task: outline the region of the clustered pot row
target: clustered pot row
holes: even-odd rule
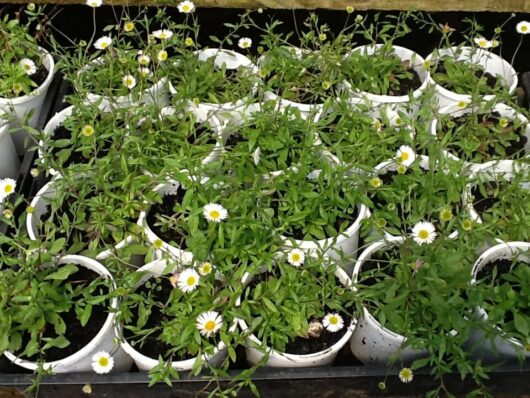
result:
[[[76,92],[65,98],[71,105],[52,117],[41,132],[30,128],[35,119],[23,121],[40,154],[34,173],[44,170],[52,178],[28,204],[23,196],[4,202],[4,219],[17,232],[2,238],[2,349],[13,363],[34,370],[51,369],[55,372],[128,370],[134,361],[139,370],[149,370],[155,382],[175,377],[175,370],[225,369],[237,358],[236,348],[244,345],[248,362],[256,366],[313,366],[330,364],[346,344],[362,363],[434,368],[437,378],[452,370],[482,378],[481,365],[468,365],[478,358],[495,361],[528,356],[530,318],[528,311],[530,209],[528,204],[530,127],[524,112],[510,98],[517,84],[516,72],[504,59],[484,49],[462,46],[440,49],[426,58],[389,42],[354,48],[295,49],[264,34],[263,44],[270,47],[256,60],[227,49],[199,49],[193,40],[181,46],[186,30],[156,29],[140,53],[125,42],[134,30],[125,24],[118,37],[103,36],[92,44],[99,50],[87,58],[62,56],[64,71]],[[35,118],[43,98],[54,70],[51,55],[39,48],[34,63],[48,69],[48,78],[34,91],[23,97],[5,99],[20,117],[32,108]],[[9,178],[0,181],[2,201],[14,193],[16,182]],[[411,381],[412,370],[404,367],[399,378]],[[10,218],[18,205],[25,210],[17,221]],[[239,46],[246,51],[251,39],[240,38]]]

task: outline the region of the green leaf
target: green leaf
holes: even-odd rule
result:
[[[45,280],[64,280],[66,279],[71,275],[78,271],[78,267],[72,264],[67,264],[69,265],[62,266],[60,269],[46,277]]]
[[[528,336],[529,331],[528,327],[528,323],[526,318],[520,314],[516,312],[513,312],[514,318],[515,327],[519,332],[525,336]]]

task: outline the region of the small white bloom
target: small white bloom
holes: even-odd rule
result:
[[[157,30],[153,32],[153,36],[158,39],[163,40],[167,40],[171,38],[173,36],[173,32],[171,30],[165,29],[160,29],[162,30]]]
[[[415,160],[416,159],[416,155],[414,151],[411,147],[406,145],[401,145],[396,154],[396,156],[398,163],[403,165],[407,167],[411,165]]]
[[[342,317],[337,313],[329,313],[323,318],[322,322],[324,326],[328,331],[332,332],[336,332],[340,330],[344,327],[344,321]]]
[[[157,59],[159,62],[163,62],[167,60],[168,56],[168,54],[166,50],[160,50],[157,54]]]
[[[474,41],[479,47],[487,49],[492,47],[492,45],[491,41],[488,40],[483,37],[476,37],[478,38],[474,38]]]
[[[138,70],[139,73],[142,78],[146,78],[150,76],[151,76],[151,72],[149,68],[143,67],[139,67]]]
[[[214,267],[210,262],[206,261],[199,265],[198,270],[198,271],[201,276],[205,276],[209,275],[212,271]]]
[[[196,325],[202,336],[210,337],[213,333],[214,334],[222,327],[223,323],[222,316],[218,312],[214,311],[208,311],[200,314],[196,319]]]
[[[261,152],[260,147],[257,147],[254,152],[253,155],[253,160],[255,165],[257,166],[259,164],[260,160],[260,156]]]
[[[238,46],[242,49],[247,49],[251,47],[252,45],[252,41],[251,39],[247,37],[242,37],[244,38],[240,38],[238,42]]]
[[[147,55],[141,54],[143,55],[139,55],[137,59],[139,64],[143,66],[148,66],[151,60],[149,56]]]
[[[226,209],[222,206],[216,203],[210,203],[205,205],[203,209],[203,214],[205,218],[209,221],[218,223],[223,220],[224,220],[228,217],[228,213]]]
[[[521,21],[516,25],[516,29],[518,33],[522,34],[526,34],[530,33],[530,22],[526,21]]]
[[[14,192],[15,192],[16,186],[16,182],[14,179],[10,178],[7,178],[0,180],[0,200],[3,200]]]
[[[112,369],[114,365],[114,360],[108,352],[104,351],[100,351],[92,356],[92,368],[96,373],[100,374],[104,374],[109,373]]]
[[[403,368],[399,373],[399,379],[404,383],[408,383],[412,381],[413,379],[413,371],[409,368]]]
[[[195,7],[194,3],[192,1],[186,0],[179,3],[177,7],[179,12],[184,13],[190,13],[194,11]]]
[[[96,41],[94,44],[94,46],[96,49],[103,50],[107,48],[112,44],[112,41],[111,37],[107,36],[103,36],[97,40]]]
[[[435,227],[432,223],[423,221],[417,223],[412,230],[412,236],[414,240],[418,245],[427,244],[432,244],[436,238],[437,235]]]
[[[125,75],[122,79],[122,81],[123,85],[129,89],[133,89],[136,85],[137,82],[136,81],[135,77],[131,75]]]
[[[23,58],[19,63],[20,66],[24,71],[27,75],[33,75],[36,71],[37,69],[35,63],[31,60],[27,58]]]
[[[292,249],[288,254],[288,255],[287,259],[290,265],[297,267],[303,264],[305,259],[305,255],[303,251],[299,249]]]
[[[196,289],[199,283],[200,276],[194,269],[188,268],[181,272],[178,277],[177,282],[178,287],[182,292],[187,293],[191,292]]]
[[[91,7],[96,8],[101,6],[103,2],[102,0],[87,0],[85,4]]]

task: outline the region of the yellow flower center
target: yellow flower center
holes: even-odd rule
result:
[[[134,28],[134,23],[132,22],[126,22],[124,26],[124,30],[125,32],[129,32],[133,30]]]
[[[98,362],[101,367],[107,367],[109,364],[109,359],[106,357],[101,357],[98,361]]]
[[[472,224],[470,220],[465,220],[463,223],[463,229],[467,231],[471,230],[472,226]]]
[[[401,160],[403,161],[407,161],[410,157],[409,153],[405,152],[402,152],[401,155]]]
[[[338,319],[339,318],[335,316],[331,316],[330,318],[329,316],[329,323],[333,325],[337,325],[339,323]]]
[[[293,262],[299,262],[301,259],[301,257],[299,253],[293,253],[291,257]]]
[[[528,29],[529,28],[525,25],[522,25],[524,26],[520,26],[522,27],[520,28],[522,32],[526,32]]]
[[[373,126],[374,128],[378,130],[379,129],[380,129],[382,125],[381,126],[381,122],[377,119],[375,121],[374,119]]]
[[[420,230],[418,234],[419,238],[422,239],[427,239],[429,236],[429,232],[426,230]]]
[[[400,174],[405,174],[405,173],[407,170],[406,166],[403,165],[399,165],[397,168],[397,172]]]
[[[500,127],[504,128],[505,127],[507,126],[509,122],[508,123],[508,119],[504,118],[500,118],[499,123]]]
[[[193,276],[189,276],[186,282],[186,283],[188,286],[192,286],[195,285],[196,281],[195,277]]]
[[[92,126],[88,125],[87,125],[83,127],[81,131],[81,134],[87,137],[89,137],[93,135],[94,133],[94,129]]]
[[[187,5],[183,5],[183,8],[182,6],[184,12],[189,12],[190,10],[190,6],[186,4]]]
[[[212,331],[214,330],[216,326],[216,322],[212,320],[208,320],[204,325],[204,329],[207,331]]]
[[[31,70],[30,69],[30,65],[28,64],[24,64],[24,69],[27,71]]]
[[[185,45],[188,46],[192,46],[194,44],[193,39],[188,37],[188,38],[185,39]]]
[[[448,221],[452,219],[453,215],[452,216],[452,211],[449,209],[443,209],[441,213],[441,219],[444,221]]]
[[[479,42],[479,46],[481,47],[485,47],[487,46],[487,42],[484,40],[480,40]]]
[[[381,186],[382,184],[382,180],[380,178],[376,177],[375,177],[370,180],[370,185],[375,188],[377,188]]]
[[[167,37],[166,33],[160,33],[160,38],[162,39],[166,39]]]
[[[108,46],[108,43],[106,42],[101,42],[100,45],[101,48],[104,49]]]
[[[203,263],[202,266],[202,272],[206,274],[210,273],[211,271],[211,267],[212,267],[210,263]]]
[[[159,249],[161,248],[163,243],[162,240],[158,239],[156,239],[153,244],[153,247],[154,245],[155,249]]]
[[[465,101],[459,101],[457,105],[460,108],[465,108],[467,104],[466,103]]]
[[[8,194],[12,193],[14,189],[13,185],[9,184],[7,184],[6,186],[5,184],[4,190],[6,194]]]
[[[212,210],[211,212],[210,210],[210,217],[214,219],[218,219],[220,216],[220,212],[216,210]]]
[[[162,60],[166,60],[168,55],[166,51],[161,51],[159,54],[159,59]]]

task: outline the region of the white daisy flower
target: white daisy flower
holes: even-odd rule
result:
[[[201,276],[205,276],[209,275],[212,271],[214,267],[210,262],[206,261],[199,265],[198,270],[198,271]]]
[[[411,165],[415,160],[416,159],[416,155],[414,151],[411,147],[406,145],[401,145],[396,154],[396,156],[398,163],[407,167]]]
[[[168,54],[166,50],[160,50],[157,54],[157,59],[159,62],[163,62],[167,60],[168,56]]]
[[[257,147],[254,152],[253,155],[253,161],[256,166],[259,164],[260,160],[260,156],[261,152],[260,147]]]
[[[198,287],[200,277],[198,273],[192,268],[188,268],[180,273],[177,280],[177,284],[180,290],[185,293],[190,293]]]
[[[423,221],[417,223],[412,230],[412,236],[414,240],[417,244],[421,245],[425,243],[428,244],[432,244],[436,238],[437,235],[435,227],[432,223]]]
[[[143,67],[139,67],[138,70],[138,72],[142,78],[146,78],[150,76],[151,76],[151,70],[149,68]]]
[[[242,49],[247,49],[251,47],[252,45],[252,41],[251,39],[247,37],[242,37],[244,38],[240,38],[238,42],[238,46]]]
[[[208,311],[200,314],[196,319],[196,325],[202,336],[210,337],[213,333],[214,334],[222,327],[223,323],[222,316],[218,312],[214,311]]]
[[[377,132],[381,131],[382,127],[382,124],[380,119],[376,118],[374,118],[372,122],[372,126]]]
[[[114,364],[114,360],[108,352],[104,351],[100,351],[92,356],[92,368],[96,373],[101,374],[105,374],[110,372],[113,368]]]
[[[96,8],[101,6],[103,2],[102,0],[87,0],[86,3],[86,5],[91,7]]]
[[[179,12],[184,13],[190,13],[194,11],[195,7],[194,3],[192,1],[186,0],[179,3],[177,7]]]
[[[149,65],[149,64],[151,60],[149,56],[143,54],[138,56],[137,60],[140,65],[145,66]]]
[[[483,37],[476,37],[478,38],[474,38],[474,42],[480,47],[485,49],[493,47],[491,41],[488,40]]]
[[[521,34],[529,34],[530,32],[530,22],[526,21],[520,21],[516,26],[516,31]]]
[[[112,41],[111,37],[107,36],[103,36],[97,40],[96,41],[94,44],[94,46],[96,49],[103,50],[107,48],[112,44]]]
[[[305,255],[303,251],[299,249],[293,249],[288,253],[287,260],[292,266],[298,267],[303,264],[305,259]]]
[[[404,383],[408,383],[412,381],[413,379],[413,371],[409,368],[403,368],[399,373],[399,379]]]
[[[16,186],[16,182],[14,179],[10,178],[0,179],[0,200],[3,200],[14,192],[15,192]]]
[[[329,313],[323,318],[322,322],[324,326],[328,331],[332,332],[336,332],[340,330],[344,327],[344,321],[342,317],[337,313]]]
[[[203,209],[203,214],[207,221],[219,223],[220,222],[228,217],[228,212],[224,207],[219,204],[215,203],[210,203],[205,205]]]
[[[171,30],[165,29],[161,29],[153,32],[153,36],[158,39],[163,40],[168,40],[173,36],[173,32]]]
[[[136,85],[137,82],[136,81],[135,77],[131,75],[125,75],[122,79],[122,81],[123,85],[129,89],[133,89]]]
[[[20,60],[19,64],[20,66],[24,71],[27,75],[33,75],[36,71],[37,69],[35,63],[31,60],[27,58],[24,58]]]

